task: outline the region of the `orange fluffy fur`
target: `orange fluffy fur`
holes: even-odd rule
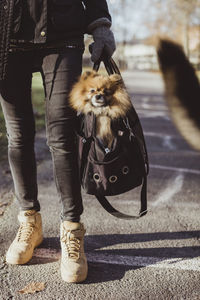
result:
[[[96,133],[99,138],[103,141],[103,143],[109,147],[111,146],[113,139],[113,133],[111,129],[111,121],[117,118],[125,116],[127,112],[131,107],[131,102],[128,94],[126,90],[122,79],[120,75],[114,74],[109,76],[105,76],[93,71],[91,72],[86,72],[81,76],[79,80],[74,86],[70,94],[70,104],[73,109],[86,115],[90,112],[94,113],[96,117]],[[105,103],[99,107],[92,105],[92,98],[97,95],[102,98]]]

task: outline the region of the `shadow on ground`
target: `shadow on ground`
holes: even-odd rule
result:
[[[142,266],[130,266],[109,262],[109,256],[112,255],[112,256],[116,255],[116,260],[118,256],[133,257],[153,257],[167,259],[178,258],[183,260],[185,259],[198,257],[200,252],[200,246],[160,247],[153,247],[149,248],[146,244],[146,248],[136,245],[140,243],[157,241],[184,240],[193,238],[200,239],[200,231],[182,231],[180,232],[160,232],[154,233],[132,234],[95,235],[85,237],[85,250],[87,254],[104,255],[105,262],[89,262],[89,275],[84,284],[110,281],[122,279],[127,271],[142,268]],[[43,264],[55,262],[60,259],[60,243],[59,238],[55,237],[50,238],[45,238],[42,244],[37,249],[32,259],[29,263],[30,265],[37,264]],[[132,248],[127,248],[128,244]],[[106,256],[108,257],[106,262]],[[108,247],[108,249],[104,248]]]

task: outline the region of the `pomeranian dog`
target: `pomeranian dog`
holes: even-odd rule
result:
[[[193,148],[200,151],[200,84],[195,71],[185,54],[182,47],[178,44],[170,40],[164,39],[160,39],[157,49],[158,60],[165,84],[166,99],[170,110],[170,112],[175,124],[182,135]]]
[[[112,121],[118,118],[125,116],[132,105],[131,104],[130,98],[127,92],[122,79],[120,75],[116,74],[110,75],[102,75],[94,71],[90,71],[83,73],[79,80],[73,87],[71,92],[69,101],[73,109],[86,115],[90,112],[93,112],[96,118],[96,135],[97,137],[105,147],[111,148],[111,147],[115,134],[112,129]]]

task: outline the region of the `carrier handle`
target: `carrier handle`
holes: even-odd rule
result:
[[[115,74],[119,74],[121,76],[120,70],[115,62],[112,58],[108,56],[106,50],[104,49],[98,61],[94,63],[93,68],[94,71],[98,72],[98,71],[100,67],[101,62],[103,62],[106,70],[107,70],[108,75]],[[89,44],[89,50],[91,54],[93,50],[93,44],[91,44],[90,46]]]
[[[105,68],[109,76],[110,75],[115,74],[119,74],[121,76],[120,70],[119,69],[115,62],[112,58],[109,58],[104,55],[104,56],[101,57],[101,58],[98,62],[94,63],[93,68],[97,73],[100,67],[101,62],[103,61]]]
[[[104,209],[109,213],[115,217],[122,219],[129,220],[134,220],[138,219],[143,216],[147,214],[147,178],[146,173],[143,179],[143,182],[141,192],[141,206],[140,213],[137,215],[128,215],[119,211],[112,206],[105,196],[98,194],[100,195],[95,195],[97,199]]]

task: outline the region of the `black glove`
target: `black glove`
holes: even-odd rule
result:
[[[95,42],[90,45],[90,49],[92,53],[91,59],[93,62],[97,62],[100,58],[102,54],[102,52],[106,53],[107,57],[110,58],[114,52],[116,48],[115,41],[113,33],[109,28],[108,26],[99,26],[92,31],[92,34],[94,41]]]

